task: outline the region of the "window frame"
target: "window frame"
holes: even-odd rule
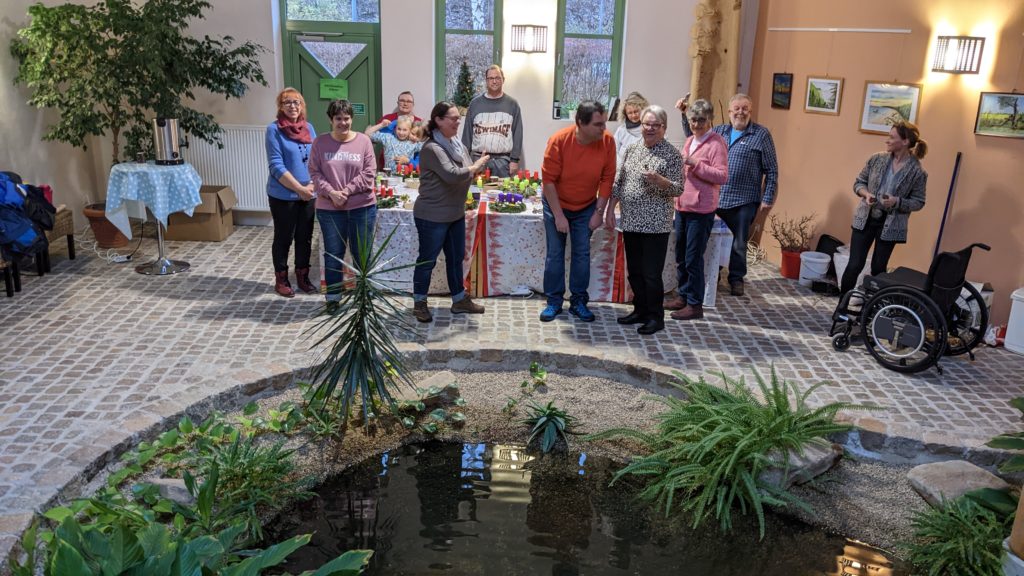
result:
[[[622,57],[624,38],[624,29],[626,0],[614,0],[615,10],[612,34],[587,34],[566,32],[566,8],[567,0],[558,0],[558,7],[556,23],[555,58],[555,70],[553,99],[558,101],[563,105],[564,68],[565,38],[612,40],[609,86],[609,92],[605,97],[620,96],[620,92],[622,72]],[[568,119],[568,112],[563,108],[561,112],[561,118]]]
[[[492,63],[500,66],[503,47],[502,43],[503,35],[503,0],[494,0],[493,26],[491,31],[459,29],[446,27],[446,7],[448,0],[435,0],[435,94],[437,101],[449,99],[446,93],[446,77],[447,65],[446,38],[448,34],[492,36]]]

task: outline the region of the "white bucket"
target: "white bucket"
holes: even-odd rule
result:
[[[827,272],[830,262],[830,258],[827,254],[818,252],[809,251],[801,253],[801,264],[798,283],[803,286],[810,287],[813,281],[822,279]]]
[[[1011,309],[1004,342],[1005,349],[1024,355],[1024,288],[1019,288],[1012,293],[1011,298]]]
[[[842,253],[838,252],[833,257],[833,261],[835,266],[836,272],[837,283],[841,284],[844,273],[848,265],[849,259],[849,253]],[[869,268],[870,262],[873,252],[869,252],[866,262],[867,262],[860,274],[856,283],[856,287],[860,285]]]

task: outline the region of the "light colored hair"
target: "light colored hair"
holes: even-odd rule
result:
[[[491,64],[485,71],[485,78],[486,80],[487,73],[491,71],[498,71],[504,81],[505,77],[504,72],[500,66],[496,64]]]
[[[752,98],[748,95],[744,93],[738,93],[731,97],[729,102],[730,106],[734,102],[740,100],[745,100],[753,104]]]
[[[625,116],[627,107],[634,107],[641,111],[645,109],[649,106],[649,102],[643,95],[635,91],[627,95],[621,106],[621,114]]]
[[[647,113],[655,116],[658,122],[662,124],[662,126],[667,128],[668,118],[666,110],[662,107],[657,105],[649,105],[642,110],[640,117],[642,122]]]

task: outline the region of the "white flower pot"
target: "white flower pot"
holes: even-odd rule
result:
[[[1003,541],[1003,547],[1006,553],[1003,560],[1003,572],[1005,576],[1024,576],[1024,560],[1014,554],[1009,547],[1009,538]]]

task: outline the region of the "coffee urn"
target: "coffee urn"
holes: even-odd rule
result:
[[[156,160],[156,164],[161,165],[179,165],[184,163],[180,151],[178,120],[169,118],[155,118],[153,121],[153,127],[154,147]]]

